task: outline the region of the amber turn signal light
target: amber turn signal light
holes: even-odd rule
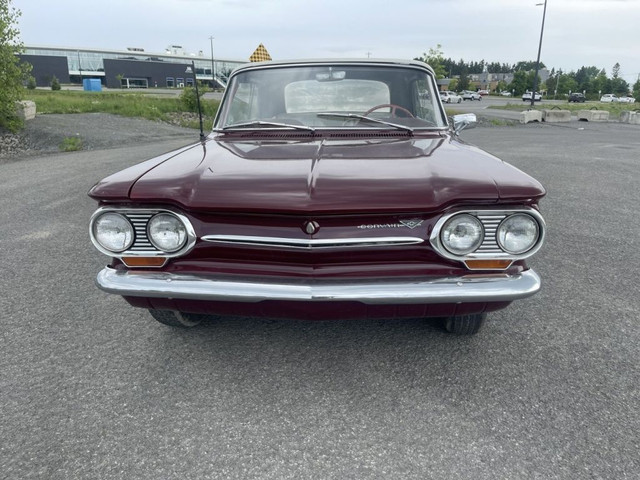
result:
[[[491,260],[474,260],[465,260],[466,267],[472,270],[477,270],[490,269],[494,270],[499,269],[504,269],[508,268],[512,264],[512,260],[497,259]]]
[[[122,257],[121,259],[126,266],[131,267],[162,267],[165,263],[167,259],[164,257]]]

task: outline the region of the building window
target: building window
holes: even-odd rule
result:
[[[186,85],[192,87],[194,86],[194,83],[193,78],[187,78],[186,81]]]
[[[177,87],[182,88],[184,87],[184,78],[183,78],[177,77],[179,78],[176,78],[177,83]]]
[[[170,88],[176,87],[175,86],[175,82],[173,77],[166,77],[166,86]]]
[[[148,78],[121,78],[121,87],[126,88],[148,88]]]

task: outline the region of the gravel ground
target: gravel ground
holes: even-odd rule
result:
[[[145,143],[182,137],[198,139],[198,131],[160,122],[155,122],[139,118],[132,118],[103,113],[90,113],[88,114],[38,114],[35,119],[27,122],[25,130],[17,134],[11,134],[0,130],[0,163],[18,160],[26,156],[38,155],[49,153],[60,153],[63,140],[74,137],[80,138],[82,150],[98,150]],[[490,120],[478,115],[478,127],[494,127]],[[502,125],[516,123],[509,120],[503,120]]]
[[[0,163],[19,159],[25,156],[47,153],[57,153],[61,151],[60,146],[66,138],[77,137],[82,143],[82,150],[95,150],[119,147],[129,144],[136,144],[152,142],[161,139],[165,140],[174,137],[186,137],[193,136],[194,141],[198,139],[198,132],[194,130],[138,118],[131,118],[101,113],[92,113],[88,114],[57,114],[37,115],[35,119],[28,121],[25,130],[17,134],[12,134],[0,132]]]

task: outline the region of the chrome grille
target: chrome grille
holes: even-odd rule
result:
[[[136,213],[128,212],[124,214],[134,227],[135,231],[135,238],[134,243],[128,251],[129,252],[143,253],[145,252],[154,253],[160,251],[152,245],[147,236],[147,225],[150,219],[153,217],[154,213]]]
[[[484,227],[484,239],[481,245],[476,252],[479,253],[496,254],[503,253],[502,249],[497,245],[496,232],[499,225],[507,216],[506,214],[478,214],[477,217],[480,220]]]

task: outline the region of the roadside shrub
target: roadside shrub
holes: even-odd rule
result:
[[[26,87],[30,90],[35,90],[37,86],[35,78],[33,76],[29,76]]]
[[[77,136],[72,137],[65,137],[59,146],[60,151],[67,152],[77,151],[82,150],[83,146],[82,139]]]
[[[193,112],[197,112],[198,108],[196,92],[195,88],[190,86],[186,86],[180,96],[180,101],[186,111]],[[209,90],[205,87],[199,84],[198,88],[198,92],[200,97],[200,101],[202,102],[202,96]],[[204,108],[204,104],[200,105]]]
[[[51,81],[51,88],[53,91],[57,91],[61,90],[61,86],[56,76],[53,76],[52,80]]]

